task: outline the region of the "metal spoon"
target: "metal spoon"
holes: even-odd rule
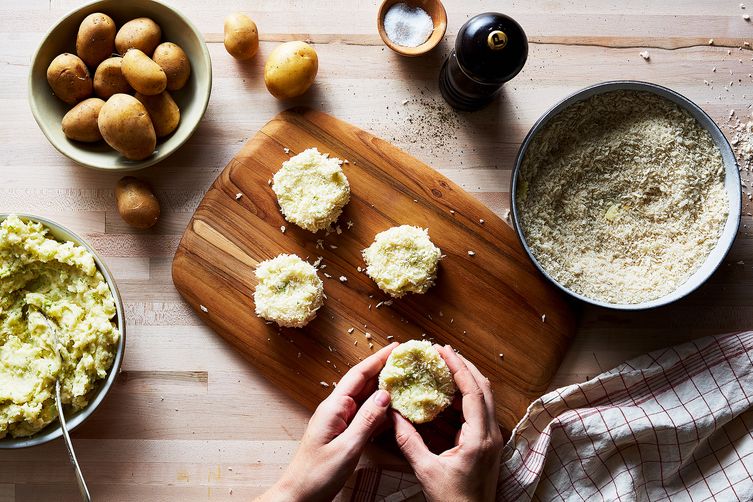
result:
[[[60,380],[56,379],[55,389],[56,395],[56,404],[60,423],[69,458],[73,466],[77,482],[83,502],[91,502],[91,497],[76,456],[74,450],[69,434],[63,411],[61,396],[61,387]],[[55,352],[62,366],[63,360],[59,350],[59,343],[56,329],[45,315],[41,312],[39,312],[53,335]]]

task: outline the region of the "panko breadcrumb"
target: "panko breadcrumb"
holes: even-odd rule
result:
[[[273,177],[272,188],[276,195],[281,210],[286,220],[312,232],[316,232],[327,228],[336,221],[350,197],[350,189],[348,181],[341,167],[342,161],[336,158],[331,158],[326,154],[322,154],[315,148],[310,148],[286,161]]]
[[[391,353],[379,376],[379,388],[390,393],[392,407],[411,422],[419,424],[431,421],[450,404],[456,389],[451,372],[438,352],[429,341],[411,340],[396,347]]]
[[[717,243],[728,216],[729,204],[724,183],[725,171],[721,153],[708,131],[689,113],[667,99],[648,92],[632,91],[614,91],[590,97],[566,108],[539,131],[530,144],[519,173],[517,203],[525,239],[542,268],[565,287],[587,297],[610,303],[635,304],[656,299],[673,292],[701,266]]]
[[[409,292],[423,294],[434,284],[438,265],[441,255],[440,249],[432,243],[426,229],[408,225],[393,227],[376,235],[374,242],[362,252],[367,266],[366,273],[376,282],[380,289],[394,297],[399,298]]]
[[[318,310],[323,304],[324,297],[322,280],[317,276],[315,267],[295,255],[287,254],[281,254],[274,258],[260,263],[256,270],[256,276],[258,283],[254,293],[255,311],[258,316],[284,327],[302,327],[315,318]]]

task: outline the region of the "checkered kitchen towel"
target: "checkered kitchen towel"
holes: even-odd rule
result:
[[[532,403],[504,449],[497,496],[498,501],[553,500],[696,501],[713,500],[753,500],[753,332],[705,338],[638,357],[590,380],[553,391]],[[408,473],[381,467],[359,471],[349,489],[350,500],[404,501],[423,500],[414,478]]]

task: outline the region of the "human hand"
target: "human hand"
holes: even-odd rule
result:
[[[438,455],[430,451],[419,434],[411,423],[394,410],[391,414],[395,429],[395,435],[398,446],[412,467],[429,501],[494,501],[499,471],[502,444],[502,438],[496,418],[493,396],[490,383],[473,364],[458,354],[448,345],[444,347],[436,346],[451,372],[462,397],[462,411],[464,420],[454,447]]]
[[[390,401],[390,395],[384,390],[376,391],[378,376],[392,350],[396,347],[398,343],[393,343],[365,359],[347,372],[331,393],[317,408],[309,422],[300,445],[291,463],[283,476],[269,491],[259,498],[258,502],[277,501],[331,501],[343,486],[355,468],[365,445],[379,426],[385,421]]]

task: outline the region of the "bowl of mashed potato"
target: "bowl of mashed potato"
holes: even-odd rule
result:
[[[31,215],[0,214],[0,449],[22,448],[37,445],[59,438],[62,434],[57,417],[55,398],[55,382],[61,380],[61,397],[69,430],[73,430],[87,419],[103,401],[119,373],[125,345],[125,321],[122,302],[111,274],[92,248],[73,232],[47,219]],[[55,334],[62,361],[55,353]]]

